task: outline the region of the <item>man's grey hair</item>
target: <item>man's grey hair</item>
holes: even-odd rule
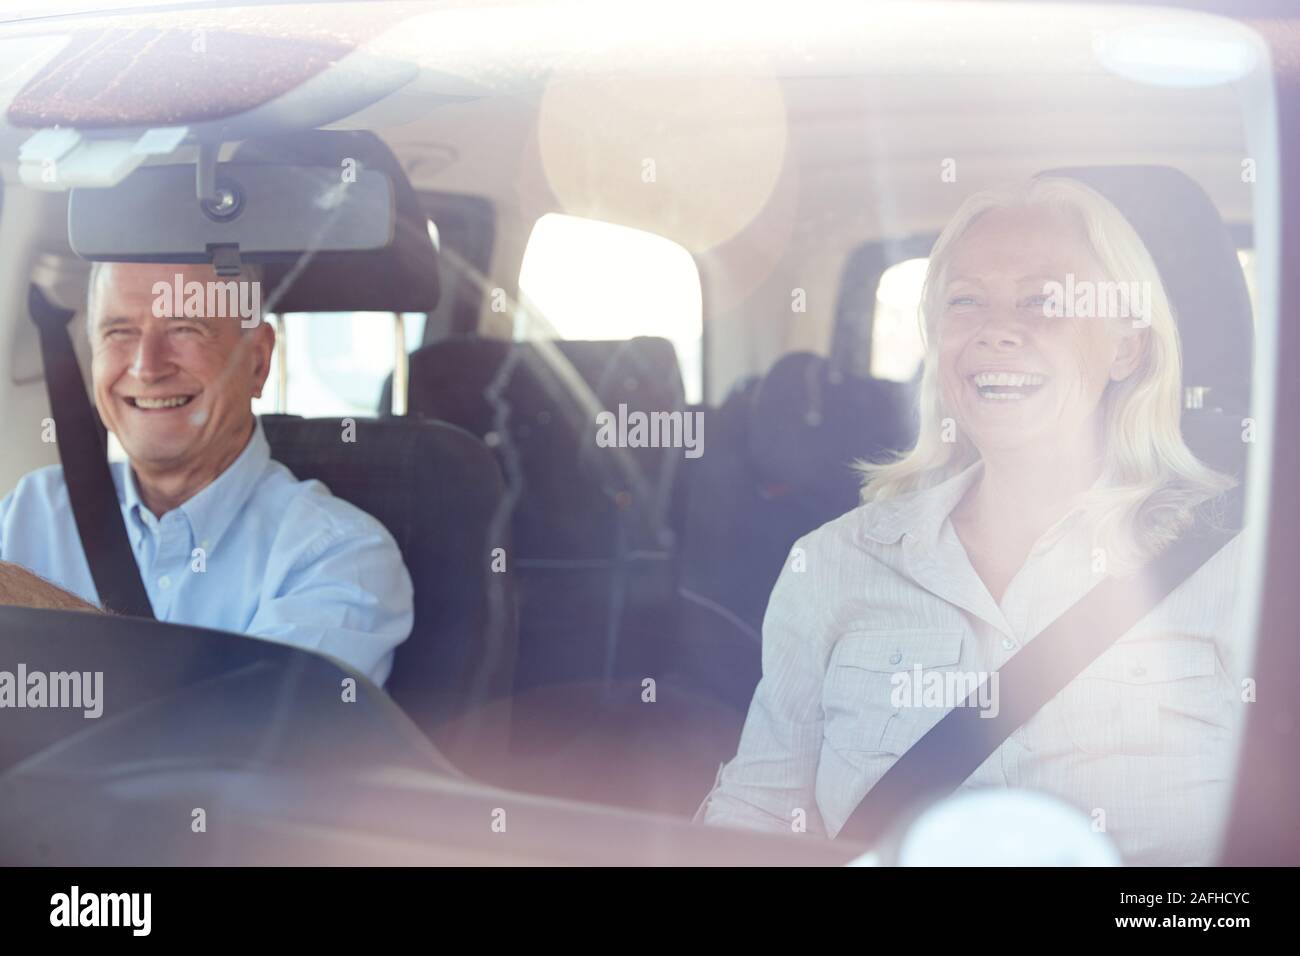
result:
[[[112,262],[96,261],[92,263],[88,278],[86,310],[86,329],[88,337],[93,337],[93,322],[95,314],[95,304],[99,291],[99,287],[107,267],[116,264]],[[242,263],[237,277],[218,277],[217,281],[224,281],[263,282],[265,271],[260,263]],[[264,308],[257,317],[257,322],[252,325],[241,325],[241,331],[245,333],[261,324],[265,314]],[[178,271],[186,268],[186,264],[175,264]]]

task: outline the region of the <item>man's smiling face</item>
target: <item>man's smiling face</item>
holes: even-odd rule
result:
[[[182,283],[218,281],[212,267],[199,265],[113,263],[101,266],[94,275],[88,320],[93,357],[92,369],[94,397],[101,417],[123,446],[137,471],[158,472],[212,468],[223,469],[242,449],[251,428],[251,400],[261,394],[269,369],[275,334],[266,324],[245,331],[237,317],[184,317],[178,301],[168,314],[155,315],[155,284],[161,282],[173,287],[179,273]]]

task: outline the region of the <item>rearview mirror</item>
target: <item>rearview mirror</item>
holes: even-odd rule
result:
[[[212,261],[215,248],[237,247],[240,257],[248,262],[291,258],[303,252],[366,251],[384,248],[393,241],[395,214],[393,185],[386,174],[371,169],[318,166],[225,163],[216,167],[217,200],[199,202],[194,165],[143,166],[112,188],[74,188],[70,191],[68,217],[69,241],[74,252],[89,260],[195,263]]]

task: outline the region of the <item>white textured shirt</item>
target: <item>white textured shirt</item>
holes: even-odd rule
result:
[[[1079,512],[1037,543],[998,603],[976,573],[948,517],[983,468],[978,463],[933,488],[865,504],[797,541],[771,595],[763,626],[763,675],[752,700],[736,757],[722,768],[697,817],[709,823],[834,836],[883,773],[966,694],[943,700],[921,693],[939,677],[969,680],[994,672],[1103,578],[1087,523]],[[1230,794],[1237,721],[1241,718],[1245,647],[1234,635],[1233,595],[1240,568],[1243,536],[1238,535],[1018,729],[968,779],[961,789],[995,786],[1024,788],[1056,795],[1080,809],[1114,840],[1128,863],[1175,865],[1212,863]],[[900,692],[901,675],[909,675],[909,690]]]

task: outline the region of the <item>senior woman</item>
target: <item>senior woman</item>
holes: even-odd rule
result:
[[[1155,265],[1133,227],[1107,199],[1076,180],[1046,177],[968,198],[944,230],[931,253],[921,307],[927,347],[921,390],[921,427],[916,447],[893,463],[864,466],[863,504],[799,540],[772,593],[763,626],[763,668],[736,755],[721,771],[699,814],[707,823],[834,835],[883,773],[960,699],[943,689],[983,683],[982,692],[997,690],[989,676],[1108,574],[1130,575],[1192,525],[1197,510],[1232,485],[1193,456],[1180,434],[1181,374],[1177,329]],[[1013,786],[1051,793],[1077,806],[1114,839],[1129,863],[1209,863],[1228,794],[1243,652],[1232,636],[1232,593],[1241,556],[1238,536],[1009,737],[963,786]],[[1102,294],[1063,304],[1061,291],[1090,289]],[[1117,288],[1144,292],[1125,298],[1105,294]],[[996,708],[996,693],[980,700]]]

